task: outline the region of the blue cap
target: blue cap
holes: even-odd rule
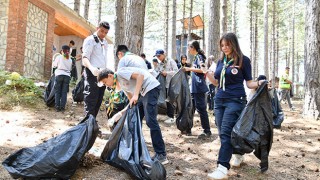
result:
[[[164,50],[160,49],[158,49],[155,54],[154,57],[158,55],[164,54]]]

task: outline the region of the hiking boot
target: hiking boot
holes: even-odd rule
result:
[[[163,122],[167,124],[171,124],[175,123],[175,120],[174,119],[169,117],[168,119]]]
[[[218,167],[213,172],[208,174],[209,179],[213,179],[217,180],[228,179],[228,169],[220,164],[218,164]]]
[[[206,139],[211,137],[212,133],[211,132],[207,132],[207,133],[204,132],[202,133],[198,136],[198,139]]]
[[[166,155],[161,154],[157,154],[157,152],[152,158],[153,161],[158,161],[162,164],[164,165],[169,163],[168,159],[167,159]]]
[[[243,155],[238,154],[234,154],[234,159],[232,163],[231,162],[231,166],[236,167],[240,167],[242,162],[243,162],[244,158]]]

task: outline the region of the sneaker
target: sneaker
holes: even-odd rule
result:
[[[212,134],[211,132],[206,133],[205,132],[201,133],[198,137],[198,139],[205,139],[209,138]]]
[[[213,172],[208,174],[209,179],[213,179],[218,180],[228,179],[228,169],[220,164],[218,164],[218,167]]]
[[[234,154],[234,159],[232,163],[231,162],[231,166],[236,167],[240,167],[242,162],[244,161],[244,159],[243,155],[238,154]]]
[[[154,161],[158,160],[160,163],[164,165],[169,163],[168,159],[167,159],[166,155],[161,154],[157,154],[157,152],[152,158],[153,162]]]
[[[173,118],[169,118],[163,122],[167,124],[171,124],[175,123],[175,120]]]

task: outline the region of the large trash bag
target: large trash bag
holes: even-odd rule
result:
[[[123,90],[120,91],[115,93],[113,97],[114,98],[112,102],[113,106],[112,110],[109,114],[107,111],[107,114],[108,119],[112,117],[117,113],[124,109],[129,103],[129,101]],[[108,107],[111,106],[110,101],[110,99],[109,99],[105,102],[106,108],[106,110],[108,110]]]
[[[84,101],[84,93],[83,95],[84,87],[84,80],[85,80],[83,76],[82,76],[80,81],[79,81],[75,87],[72,91],[72,97],[74,102],[80,102]]]
[[[94,143],[98,133],[98,126],[94,117],[91,114],[90,117],[85,118],[81,123],[76,126],[53,138],[52,138],[45,142],[34,147],[21,149],[16,152],[3,161],[2,164],[4,167],[10,174],[14,178],[30,178],[34,179],[47,178],[51,178],[68,179],[73,176],[78,166],[80,161],[86,152],[91,148]]]
[[[271,98],[272,102],[272,106],[273,122],[273,127],[277,129],[280,129],[281,127],[281,125],[284,120],[284,116],[278,97],[276,88],[269,91]]]
[[[142,133],[140,117],[139,116],[139,110],[137,106],[128,109],[119,121],[112,133],[101,155],[101,159],[105,162],[113,166],[124,170],[128,173],[133,176],[137,179],[158,180],[166,179],[166,171],[163,165],[158,161],[152,161],[149,153]]]
[[[49,107],[53,107],[55,104],[55,75],[53,74],[50,79],[47,86],[45,91],[44,92],[44,100],[47,106]]]
[[[231,141],[234,148],[235,152],[244,153],[250,153],[254,150],[255,156],[261,160],[260,166],[262,173],[268,169],[268,156],[272,145],[273,133],[273,126],[272,109],[271,98],[268,91],[267,82],[264,82],[258,89],[256,93],[248,103],[242,112],[237,122],[233,128],[231,136]]]
[[[167,107],[166,100],[167,96],[166,89],[166,77],[162,76],[164,75],[159,74],[157,78],[157,79],[159,82],[161,87],[158,100],[158,113],[161,114],[166,114],[167,112]]]
[[[178,71],[172,78],[170,82],[167,99],[169,103],[174,104],[177,110],[176,124],[178,129],[181,131],[185,131],[189,130],[193,127],[194,107],[193,109],[192,97],[191,97],[187,74],[183,71],[183,68],[182,68],[178,70]]]

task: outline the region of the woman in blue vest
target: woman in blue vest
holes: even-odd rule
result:
[[[262,82],[252,80],[251,67],[251,63],[249,58],[243,55],[239,45],[237,37],[234,33],[226,33],[220,40],[220,49],[222,52],[222,57],[217,63],[216,69],[214,73],[208,73],[209,80],[216,86],[219,86],[215,96],[214,109],[216,123],[218,130],[221,143],[218,158],[218,167],[212,173],[208,174],[209,178],[216,179],[224,179],[228,178],[228,171],[230,167],[229,161],[231,160],[232,154],[236,154],[233,165],[239,167],[243,159],[242,154],[233,151],[233,148],[231,142],[231,132],[247,102],[246,95],[243,82],[246,81],[247,88],[253,89],[257,88]]]

